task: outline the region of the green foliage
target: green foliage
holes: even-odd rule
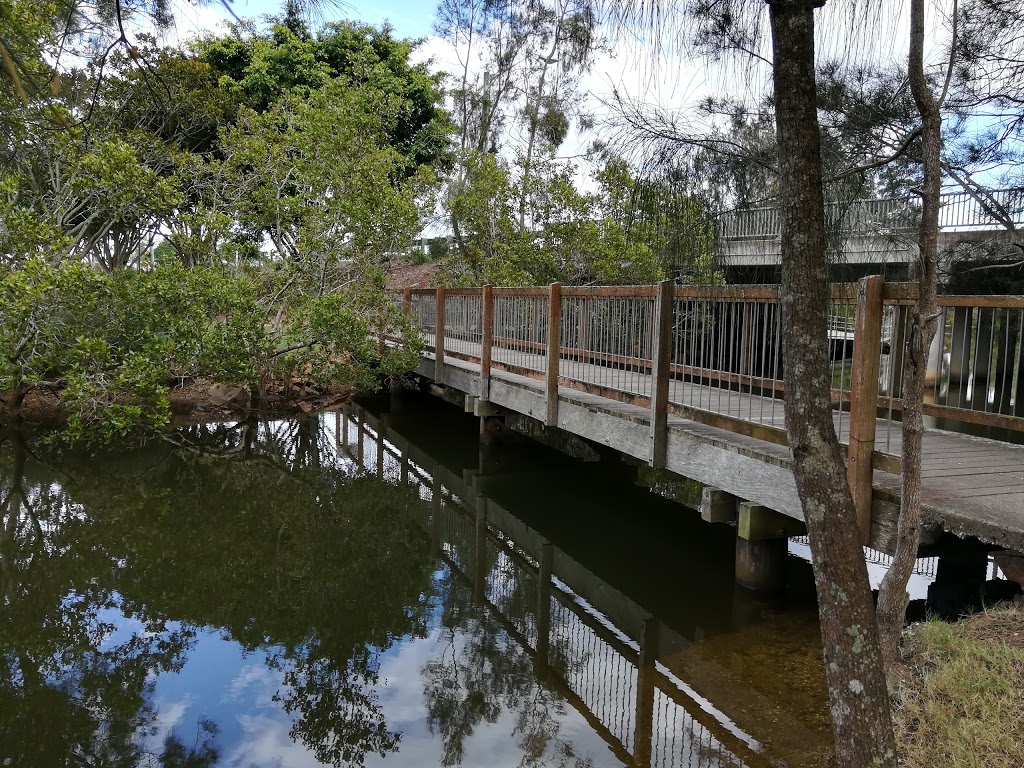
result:
[[[525,181],[527,226],[519,226],[516,207],[524,191],[522,173],[513,178],[513,171],[493,154],[470,153],[466,161],[467,182],[449,201],[453,217],[462,224],[462,247],[447,261],[444,279],[468,284],[533,285],[558,281],[567,284],[649,284],[662,279],[664,272],[648,245],[632,236],[616,215],[615,202],[616,189],[603,176],[597,176],[602,189],[594,193],[579,192],[574,182],[574,166],[555,161],[549,152],[533,158],[531,175]]]
[[[168,386],[173,380],[202,375],[225,381],[249,381],[252,377],[253,353],[265,345],[264,317],[247,286],[214,270],[188,271],[173,263],[148,272],[122,271],[106,274],[81,264],[67,262],[55,268],[36,258],[6,275],[0,283],[0,346],[6,365],[0,375],[0,390],[16,392],[43,385],[60,388],[60,401],[70,412],[68,437],[79,438],[96,428],[105,440],[142,426],[163,426],[169,419]]]
[[[386,143],[394,147],[404,158],[404,173],[412,176],[421,165],[436,165],[444,162],[448,152],[450,125],[440,103],[440,76],[430,74],[425,64],[409,65],[409,57],[416,45],[415,41],[395,39],[388,25],[378,28],[355,22],[329,23],[314,35],[299,26],[297,31],[282,23],[274,23],[269,30],[259,30],[251,21],[231,25],[229,35],[204,38],[193,44],[194,50],[211,69],[219,90],[257,113],[267,112],[284,99],[306,100],[341,80],[389,95],[401,102],[403,118],[390,124]]]
[[[419,339],[384,293],[382,279],[358,282],[345,292],[315,296],[273,280],[261,281],[229,275],[217,268],[186,269],[176,262],[161,264],[148,272],[127,270],[105,273],[71,261],[55,267],[35,258],[0,279],[0,390],[18,396],[40,385],[55,389],[69,414],[66,438],[108,440],[143,427],[162,427],[170,420],[168,389],[173,382],[202,377],[225,383],[256,385],[267,373],[285,378],[297,373],[326,386],[333,379],[371,390],[382,377],[401,375],[415,364]],[[383,348],[378,340],[384,334],[405,334],[405,343]]]

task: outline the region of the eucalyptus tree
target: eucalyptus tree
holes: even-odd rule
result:
[[[778,148],[778,183],[781,203],[782,313],[786,426],[796,484],[810,538],[835,741],[836,766],[896,766],[896,754],[885,675],[855,508],[847,481],[846,461],[834,428],[830,391],[832,378],[825,349],[829,291],[823,167],[816,81],[815,10],[823,4],[820,0],[772,0],[767,7],[767,33],[771,43],[771,74]],[[619,20],[655,19],[663,25],[695,25],[698,43],[706,50],[755,50],[764,40],[763,4],[737,0],[687,4],[692,15],[684,19],[680,6],[653,1],[644,3],[612,3]]]
[[[478,154],[501,153],[516,156],[517,171],[522,177],[515,205],[518,228],[524,231],[535,226],[529,219],[528,191],[539,168],[548,167],[536,159],[560,148],[573,126],[585,126],[589,121],[580,112],[578,80],[590,67],[593,54],[600,46],[593,0],[442,0],[438,9],[437,32],[449,42],[458,60],[450,95],[460,157],[449,183],[452,197],[460,195],[480,161]],[[456,245],[465,256],[468,248],[462,222],[453,208],[448,209]]]

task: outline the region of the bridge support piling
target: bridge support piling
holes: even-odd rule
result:
[[[753,541],[737,537],[736,544],[735,576],[737,584],[752,591],[769,593],[782,591],[786,585],[786,560],[788,551],[786,538],[765,539]]]
[[[786,562],[788,554],[788,536],[803,533],[803,523],[761,506],[744,502],[739,505],[737,524],[735,571],[736,583],[743,587],[758,592],[775,592],[783,590],[786,585]]]

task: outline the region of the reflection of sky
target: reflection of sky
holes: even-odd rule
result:
[[[159,674],[154,680],[153,704],[158,716],[137,738],[149,753],[160,754],[166,736],[173,734],[188,748],[202,744],[201,722],[213,720],[220,729],[213,741],[220,755],[217,766],[296,768],[320,765],[312,751],[290,737],[292,718],[274,698],[284,692],[283,673],[267,666],[270,649],[246,653],[238,644],[214,628],[197,632],[180,672]],[[367,755],[366,765],[433,766],[441,764],[442,744],[439,737],[429,732],[423,693],[422,669],[431,661],[450,649],[448,638],[442,636],[438,614],[433,615],[427,638],[403,637],[381,656],[379,684],[375,690],[389,729],[402,733],[398,751],[383,758],[375,754]],[[465,743],[463,766],[519,766],[522,758],[515,731],[517,711],[505,707],[493,723],[480,722]],[[568,706],[565,714],[558,716],[560,737],[580,755],[591,757],[594,766],[619,765],[606,746],[577,711]],[[112,610],[104,610],[101,619],[116,626],[103,642],[106,647],[115,645],[144,630],[141,623]],[[466,636],[456,631],[455,642],[457,649],[466,642]]]

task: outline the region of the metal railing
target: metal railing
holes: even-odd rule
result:
[[[964,191],[942,193],[939,228],[944,231],[978,231],[1006,229],[1024,224],[1024,189],[997,189],[975,195]],[[917,229],[920,215],[920,201],[916,198],[900,198],[859,199],[848,203],[831,203],[826,206],[826,224],[828,231],[837,234],[880,234],[904,233]],[[717,216],[719,236],[724,239],[767,239],[779,237],[781,230],[780,209],[776,207],[759,207],[724,212]]]
[[[668,413],[778,444],[786,444],[781,312],[778,286],[675,286],[666,281],[656,286],[447,289],[407,289],[402,303],[414,326],[424,333],[435,357],[435,381],[443,383],[445,356],[474,361],[480,365],[480,396],[488,400],[492,370],[544,380],[545,424],[558,425],[559,387],[566,387],[651,409],[651,465],[665,467]],[[913,284],[885,284],[879,276],[853,284],[832,286],[825,350],[832,367],[831,397],[837,437],[847,447],[852,486],[864,526],[868,525],[874,468],[899,474],[906,347],[917,290]],[[940,330],[929,356],[929,393],[923,414],[950,422],[1024,432],[1024,296],[940,296]]]

